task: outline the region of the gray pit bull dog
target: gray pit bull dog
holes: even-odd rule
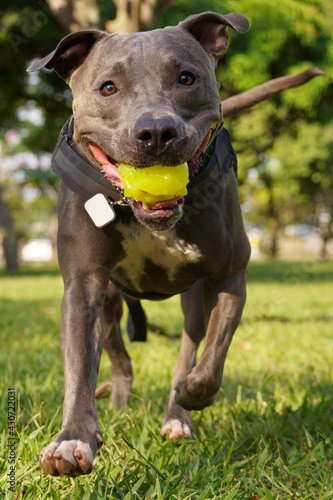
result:
[[[140,296],[161,299],[176,294],[181,294],[184,323],[180,354],[174,370],[168,410],[161,431],[162,435],[171,438],[191,438],[190,410],[199,410],[211,405],[222,381],[223,366],[232,337],[240,321],[245,301],[246,272],[251,249],[244,229],[237,188],[234,157],[226,131],[222,129],[223,117],[214,67],[228,47],[228,27],[242,33],[249,29],[247,17],[237,13],[223,15],[207,12],[186,19],[177,26],[143,33],[109,34],[96,30],[85,30],[70,34],[61,41],[55,51],[30,66],[29,71],[52,67],[69,84],[73,95],[73,138],[64,137],[75,146],[82,161],[88,163],[116,195],[112,203],[115,219],[103,227],[95,227],[84,209],[85,198],[64,182],[60,184],[58,208],[59,214],[58,255],[65,288],[62,304],[61,345],[65,379],[62,432],[40,452],[40,464],[47,474],[72,476],[92,472],[94,454],[103,442],[97,418],[95,391],[103,341],[112,363],[112,397],[118,408],[126,405],[130,398],[132,378],[131,362],[122,342],[119,325],[124,296],[130,311],[129,327],[133,338],[140,337],[145,327],[145,317],[138,300]],[[139,168],[156,165],[175,166],[185,162],[189,165],[189,194],[151,205],[126,198],[117,168],[121,162]],[[196,365],[196,352],[200,341],[205,337],[204,351]]]

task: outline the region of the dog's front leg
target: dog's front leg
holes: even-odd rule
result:
[[[162,436],[168,435],[169,439],[189,438],[192,437],[192,426],[190,412],[178,405],[175,401],[175,388],[179,382],[185,379],[192,369],[196,362],[196,355],[199,344],[203,338],[205,333],[203,302],[203,286],[201,281],[200,281],[181,295],[181,301],[184,318],[184,326],[180,351],[178,359],[173,371],[172,386],[169,399],[168,410],[164,420],[161,432]]]
[[[225,358],[234,333],[240,321],[245,301],[246,293],[245,288],[246,278],[245,274],[234,274],[222,280],[215,280],[211,279],[204,282],[204,308],[207,327],[204,350],[197,365],[185,379],[179,382],[175,388],[175,402],[187,410],[199,410],[212,404],[215,396],[221,385]]]
[[[103,441],[97,421],[97,412],[94,396],[102,347],[102,324],[100,312],[102,301],[104,283],[91,276],[84,279],[77,278],[67,283],[62,303],[62,317],[60,338],[65,382],[65,395],[63,409],[63,423],[61,433],[40,453],[40,463],[45,472],[52,475],[67,475],[74,476],[91,472],[96,451]]]
[[[40,463],[45,472],[52,475],[65,475],[74,476],[91,472],[95,453],[103,441],[97,421],[97,411],[94,398],[103,340],[101,309],[109,280],[112,254],[108,237],[103,231],[95,229],[82,209],[82,200],[61,185],[58,204],[59,212],[58,255],[65,288],[62,304],[62,314],[60,336],[65,383],[65,395],[63,409],[63,424],[60,434],[40,452]]]

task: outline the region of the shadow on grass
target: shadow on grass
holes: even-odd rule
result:
[[[273,322],[279,322],[285,324],[296,324],[298,325],[303,323],[308,325],[309,321],[317,323],[329,323],[333,322],[333,315],[331,316],[320,315],[309,317],[293,317],[274,315],[268,315],[265,314],[261,315],[255,316],[251,318],[247,317],[241,320],[243,324],[255,324],[259,321],[268,322],[268,323]]]
[[[299,447],[300,451],[304,446],[312,449],[320,440],[332,456],[333,424],[333,415],[332,411],[333,397],[333,384],[325,380],[321,382],[316,380],[310,376],[305,376],[300,385],[299,390],[303,392],[302,397],[294,387],[296,393],[295,397],[291,398],[290,403],[286,402],[284,394],[277,394],[274,386],[262,388],[259,392],[254,380],[249,378],[245,380],[226,377],[222,387],[211,410],[211,424],[216,433],[226,434],[231,441],[236,438],[239,455],[245,455],[249,452],[249,448],[260,441],[277,445],[280,453],[287,453],[292,448]],[[201,423],[207,427],[207,413],[200,415],[195,414],[194,419],[197,433],[201,427]],[[286,384],[284,389],[288,390],[288,380],[281,382],[284,374],[278,374],[279,383]],[[222,426],[219,415],[222,409],[224,416]],[[239,387],[244,391],[239,401],[238,399]]]
[[[327,281],[333,280],[333,261],[320,261],[317,259],[310,259],[302,261],[263,260],[255,261],[251,261],[249,265],[248,278],[248,282],[277,282],[289,284],[295,284],[304,282]]]
[[[248,278],[248,282],[274,282],[295,283],[317,281],[326,281],[333,280],[333,261],[322,261],[312,258],[301,261],[291,261],[264,259],[266,260],[251,261],[249,265]],[[39,276],[46,275],[55,276],[60,274],[58,264],[39,264],[22,266],[17,273],[7,273],[5,269],[0,269],[0,277],[17,276]]]
[[[3,277],[12,277],[29,276],[33,277],[44,276],[56,276],[60,274],[59,266],[57,264],[47,265],[43,265],[35,264],[37,265],[25,266],[21,267],[18,272],[14,273],[9,273],[4,269],[0,269],[0,279]]]

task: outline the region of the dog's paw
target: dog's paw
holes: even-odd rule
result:
[[[166,422],[163,426],[161,430],[161,435],[164,437],[168,436],[169,439],[181,439],[183,438],[188,439],[192,439],[192,433],[191,428],[187,424],[182,422],[178,419],[173,419]]]
[[[183,408],[187,410],[201,410],[204,408],[212,405],[215,399],[214,395],[210,395],[205,394],[205,391],[195,391],[195,393],[189,390],[188,384],[187,380],[181,380],[175,388],[175,402]]]
[[[110,392],[109,388],[112,388],[112,381],[106,381],[97,388],[95,392],[95,399],[100,399],[109,397],[111,393]]]
[[[131,394],[132,384],[132,377],[116,377],[112,380],[104,383],[96,389],[95,394],[95,398],[98,399],[108,397],[111,395],[109,388],[111,388],[112,396],[112,400],[116,407],[121,410],[125,408],[129,403]]]
[[[69,440],[60,442],[54,441],[40,451],[39,462],[43,470],[48,474],[55,476],[76,476],[84,474],[88,474],[92,471],[93,465],[93,457],[94,455],[90,445],[79,440]]]

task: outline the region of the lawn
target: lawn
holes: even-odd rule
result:
[[[92,475],[74,479],[47,477],[38,466],[38,451],[55,436],[61,425],[63,378],[58,336],[62,282],[57,271],[26,271],[14,278],[0,274],[0,379],[2,389],[0,416],[0,492],[7,492],[7,498],[40,499],[177,499],[310,499],[333,500],[333,263],[311,262],[253,262],[250,267],[248,283],[248,298],[242,322],[235,336],[228,355],[223,383],[213,406],[201,412],[192,412],[195,439],[181,442],[163,441],[159,434],[169,390],[172,368],[177,356],[182,320],[177,296],[162,303],[144,303],[150,322],[161,327],[163,334],[150,331],[147,344],[126,343],[133,362],[135,380],[130,408],[123,415],[111,408],[108,399],[98,400],[99,419],[105,443],[97,455]],[[14,449],[16,453],[16,493],[8,493],[8,462]],[[8,415],[8,388],[14,388],[16,397],[16,427],[12,429]],[[99,382],[107,381],[110,368],[108,358],[103,353]],[[13,431],[15,440],[7,442],[8,429]]]

